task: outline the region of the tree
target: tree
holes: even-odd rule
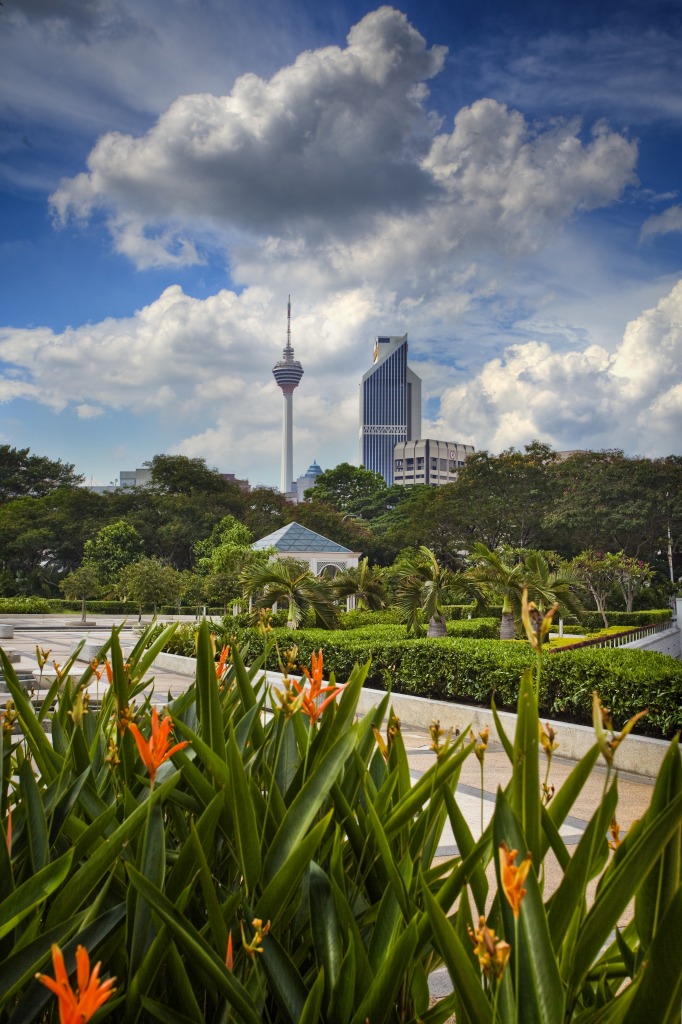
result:
[[[338,597],[355,597],[358,609],[366,609],[374,611],[381,609],[386,604],[386,592],[380,570],[369,567],[367,558],[362,558],[357,567],[350,567],[338,573],[333,580],[333,588]]]
[[[296,629],[308,611],[314,613],[317,623],[326,628],[332,628],[337,621],[338,613],[332,584],[326,579],[314,576],[306,564],[286,558],[253,565],[242,573],[241,578],[246,594],[254,599],[256,607],[269,607],[276,603],[287,603],[288,609],[287,628]]]
[[[8,445],[0,445],[0,505],[22,496],[41,497],[62,487],[76,487],[83,481],[83,477],[75,473],[73,465],[57,460],[52,460],[44,456],[31,455],[29,448],[21,449],[13,448]]]
[[[60,582],[60,587],[68,600],[82,599],[81,613],[81,623],[86,624],[86,599],[98,597],[102,592],[102,587],[97,566],[93,562],[85,561],[81,567],[77,569]]]
[[[627,555],[622,551],[615,553],[586,550],[571,561],[571,568],[583,587],[592,597],[607,629],[608,619],[606,611],[607,602],[616,587],[620,588],[628,611],[631,611],[635,593],[651,579],[652,574],[648,565]]]
[[[115,584],[123,568],[132,564],[143,557],[143,542],[136,529],[125,520],[119,520],[100,529],[95,538],[86,542],[84,550],[86,559],[96,565],[100,578],[106,587]]]
[[[210,469],[203,458],[192,458],[182,455],[157,455],[149,462],[144,464],[151,469],[151,484],[165,493],[190,495],[198,493],[206,493],[218,494],[240,489],[235,483],[227,480],[215,469]]]
[[[317,502],[324,502],[331,505],[339,512],[361,514],[365,503],[371,503],[388,488],[382,476],[378,473],[346,463],[341,463],[333,469],[321,473],[316,479],[314,487],[306,492],[308,498]]]
[[[183,586],[182,574],[159,559],[144,557],[124,567],[120,573],[117,585],[117,589],[122,599],[134,601],[141,614],[144,608],[152,606],[155,615],[158,605],[175,603],[182,592]]]
[[[446,635],[446,624],[443,606],[455,591],[461,592],[461,578],[439,564],[432,551],[422,545],[417,556],[405,559],[397,568],[397,603],[403,612],[408,631],[418,632],[424,619],[428,619],[427,637],[442,637]]]
[[[514,639],[516,622],[520,620],[523,589],[527,589],[530,600],[534,601],[541,611],[547,611],[556,601],[561,612],[571,611],[577,613],[582,609],[575,590],[580,586],[579,576],[568,567],[562,565],[551,571],[547,557],[539,551],[528,551],[523,560],[509,562],[504,556],[478,542],[472,547],[471,558],[472,564],[465,574],[473,591],[488,597],[495,597],[502,600],[502,616],[499,639]]]

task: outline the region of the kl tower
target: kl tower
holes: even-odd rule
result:
[[[282,456],[281,481],[280,489],[282,493],[288,493],[292,490],[293,478],[293,392],[298,385],[304,372],[300,362],[294,359],[294,350],[291,344],[291,303],[289,295],[287,311],[287,339],[282,358],[275,365],[272,371],[277,384],[282,391],[284,400],[283,415]]]

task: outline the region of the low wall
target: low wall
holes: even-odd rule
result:
[[[476,733],[489,727],[491,740],[499,741],[492,713],[484,708],[394,693],[390,699],[394,712],[405,726],[428,728],[434,720],[439,721],[442,728],[463,731],[472,728]],[[619,747],[615,756],[615,766],[620,770],[652,778],[656,776],[669,745],[667,741],[630,734]],[[577,761],[595,744],[594,728],[560,721],[549,720],[549,724],[557,732],[558,756]],[[385,695],[383,691],[366,688],[361,693],[358,709],[362,714],[377,705]],[[508,738],[513,740],[517,715],[506,712],[498,712],[498,717]]]
[[[665,654],[678,660],[682,660],[682,631],[678,628],[672,628],[625,645],[623,649],[636,649]]]

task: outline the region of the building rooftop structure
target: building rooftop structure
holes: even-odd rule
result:
[[[295,522],[292,522],[253,543],[251,547],[257,551],[273,547],[278,552],[292,554],[307,552],[318,552],[342,554],[352,554],[350,549]]]

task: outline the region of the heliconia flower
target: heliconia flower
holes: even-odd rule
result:
[[[79,945],[76,951],[76,970],[77,990],[73,990],[67,974],[62,953],[57,944],[51,946],[55,978],[39,973],[35,975],[38,980],[56,994],[59,1006],[60,1024],[86,1024],[100,1007],[111,997],[115,990],[113,986],[116,979],[112,977],[103,982],[99,980],[100,961],[91,971],[89,957],[86,949]]]
[[[219,682],[223,677],[226,672],[230,653],[230,645],[224,645],[221,650],[218,662],[216,666],[216,675]]]
[[[602,706],[597,693],[593,691],[593,724],[595,731],[598,745],[609,766],[613,764],[615,752],[620,744],[626,737],[640,718],[647,714],[647,709],[637,713],[628,721],[618,736],[613,730],[609,709]]]
[[[557,601],[545,615],[537,608],[534,602],[528,602],[528,589],[524,587],[522,598],[522,620],[527,637],[534,649],[539,651],[551,628],[553,617],[559,606]]]
[[[304,666],[303,671],[308,681],[308,687],[303,687],[294,680],[293,684],[299,694],[303,696],[301,711],[308,715],[313,723],[319,718],[326,707],[334,700],[347,684],[333,685],[323,685],[323,656],[321,648],[317,655],[313,651],[311,657],[312,673]],[[318,703],[321,696],[325,693],[329,695],[322,702]]]
[[[515,917],[518,919],[521,903],[527,891],[522,887],[531,865],[531,854],[527,855],[521,865],[516,866],[515,861],[518,851],[510,849],[504,841],[500,845],[500,857],[501,879],[504,894],[512,909]]]
[[[556,741],[556,731],[546,722],[544,727],[539,722],[539,740],[547,758],[551,761],[553,753],[560,745]]]
[[[480,967],[487,976],[494,975],[497,979],[501,978],[509,959],[511,952],[511,946],[505,941],[497,937],[493,929],[489,929],[486,923],[485,917],[481,916],[479,920],[479,926],[475,931],[468,926],[468,932],[474,945],[474,951],[479,961]]]
[[[609,827],[611,838],[608,842],[608,845],[611,850],[615,851],[621,843],[620,833],[621,829],[619,824],[614,814]]]
[[[153,707],[151,717],[151,737],[147,741],[142,735],[134,722],[128,723],[128,728],[134,736],[141,757],[149,775],[151,784],[153,787],[158,768],[175,753],[187,746],[189,741],[183,741],[168,749],[169,739],[169,733],[173,725],[172,719],[167,715],[160,724],[156,707]]]
[[[233,970],[233,945],[232,932],[230,932],[228,939],[226,955],[226,967],[231,973]]]
[[[470,740],[474,745],[474,752],[481,765],[483,764],[485,752],[486,751],[489,740],[490,731],[487,725],[483,730],[479,731],[477,739],[472,730],[470,730]]]
[[[244,930],[243,922],[240,922],[242,940],[242,944],[245,951],[253,960],[255,953],[263,954],[262,939],[269,933],[270,927],[270,920],[264,926],[262,919],[254,918],[251,925],[254,929],[254,936],[251,942],[247,942]]]
[[[41,671],[45,665],[52,650],[43,648],[37,645],[35,651],[36,649],[36,659],[38,664]]]
[[[95,676],[96,676],[98,682],[99,682],[103,673],[104,669],[99,669],[99,662],[96,657],[91,663],[91,667]]]

